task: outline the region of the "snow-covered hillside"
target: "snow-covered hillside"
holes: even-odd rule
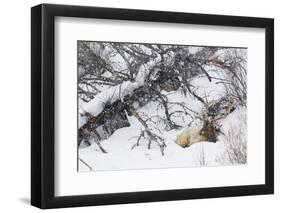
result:
[[[188,125],[193,126],[200,124],[201,120],[197,120],[191,123],[193,119],[188,115],[181,114],[173,117],[173,120],[182,126],[180,129],[165,130],[165,125],[158,119],[151,123],[152,128],[159,129],[161,129],[161,137],[164,138],[166,145],[163,156],[159,151],[159,147],[156,143],[152,143],[150,150],[145,140],[140,141],[139,146],[134,146],[142,128],[142,126],[134,116],[128,116],[130,126],[116,130],[109,138],[101,141],[103,147],[108,153],[103,153],[95,143],[88,147],[82,145],[79,149],[79,171],[94,171],[117,170],[142,169],[153,168],[187,167],[204,166],[210,166],[227,165],[229,162],[221,162],[220,160],[226,151],[225,142],[225,135],[231,128],[243,125],[240,118],[246,115],[246,107],[238,107],[224,119],[220,121],[222,128],[222,133],[220,134],[216,143],[208,142],[203,142],[194,144],[187,148],[183,148],[175,143],[176,138],[184,129],[188,128]],[[203,97],[206,96],[209,102],[214,101],[225,95],[225,90],[222,84],[217,84],[217,80],[209,81],[205,75],[201,75],[190,81],[195,88],[196,92]],[[181,90],[168,92],[162,91],[168,98],[170,102],[179,102],[196,112],[200,112],[202,108],[202,103],[190,95],[184,95]],[[155,102],[150,102],[136,111],[145,118],[156,116],[164,116],[164,110]],[[219,72],[209,70],[209,75],[220,78]],[[172,110],[177,111],[177,105],[174,105]]]

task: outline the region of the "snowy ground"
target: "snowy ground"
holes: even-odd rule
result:
[[[219,140],[224,136],[220,136],[218,143],[203,142],[196,144],[184,149],[175,143],[176,138],[186,127],[191,120],[190,116],[182,116],[177,118],[179,123],[186,126],[179,130],[174,130],[166,131],[162,130],[161,135],[165,140],[166,146],[164,156],[162,156],[158,145],[152,143],[151,149],[147,149],[147,142],[143,141],[139,143],[141,144],[133,149],[132,148],[136,141],[136,136],[138,136],[141,129],[141,124],[137,121],[135,117],[129,117],[130,127],[123,128],[116,131],[108,139],[101,142],[102,145],[108,153],[102,153],[95,143],[88,147],[83,147],[79,148],[79,157],[91,167],[93,171],[118,170],[143,169],[150,168],[190,167],[201,166],[216,166],[221,165],[215,160],[225,152],[223,141]],[[207,95],[214,100],[224,95],[223,93],[224,89],[221,84],[216,84],[215,81],[209,82],[207,78],[202,76],[193,80],[192,85],[198,86],[197,93],[202,96]],[[199,112],[202,107],[201,103],[190,96],[184,96],[180,91],[172,92],[166,94],[170,101],[178,102],[182,102],[195,111]],[[246,108],[238,108],[221,122],[223,132],[227,132],[228,127],[239,124],[239,114],[246,113]],[[153,103],[149,103],[137,111],[144,116],[149,113],[150,117],[153,113],[158,114],[162,113]],[[86,165],[79,160],[79,171],[91,171]],[[202,164],[202,155],[206,159]],[[157,127],[161,127],[161,123],[159,123]],[[196,126],[196,123],[191,124]],[[211,75],[215,73],[210,72]]]

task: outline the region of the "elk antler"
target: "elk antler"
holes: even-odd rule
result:
[[[221,114],[217,115],[215,118],[211,119],[215,122],[219,120],[224,119],[234,110],[237,105],[237,99],[233,97],[230,97],[228,103],[228,105],[227,105],[225,110],[223,114],[219,115]]]
[[[200,132],[200,134],[207,138],[208,141],[216,142],[217,141],[217,137],[220,131],[220,126],[218,123],[218,121],[227,117],[236,106],[237,105],[237,101],[233,98],[232,98],[226,97],[228,98],[222,98],[218,101],[214,102],[213,100],[211,103],[206,100],[204,106],[204,107],[200,115],[195,116],[196,118],[201,120],[203,122],[203,126]],[[223,113],[219,112],[223,109]]]

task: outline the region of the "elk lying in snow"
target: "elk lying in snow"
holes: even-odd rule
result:
[[[221,132],[219,122],[219,120],[226,118],[228,114],[230,114],[235,108],[237,103],[235,99],[230,99],[228,103],[227,101],[227,106],[224,106],[223,111],[225,111],[221,114],[213,115],[210,114],[210,109],[214,106],[212,105],[210,106],[208,102],[205,105],[205,112],[202,112],[201,116],[197,116],[203,123],[203,125],[200,125],[188,128],[184,130],[181,134],[177,136],[176,143],[182,147],[184,148],[187,147],[191,146],[192,144],[205,141],[210,142],[217,142],[217,138],[220,132]]]

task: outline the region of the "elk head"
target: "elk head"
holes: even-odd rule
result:
[[[207,101],[205,102],[203,110],[201,114],[202,115],[196,116],[202,121],[203,125],[203,126],[199,133],[199,134],[203,136],[210,142],[216,142],[218,136],[221,132],[221,126],[219,123],[220,120],[224,119],[236,108],[237,104],[237,100],[234,98],[230,97],[226,98],[225,97],[213,103]],[[216,110],[216,113],[212,112]]]

